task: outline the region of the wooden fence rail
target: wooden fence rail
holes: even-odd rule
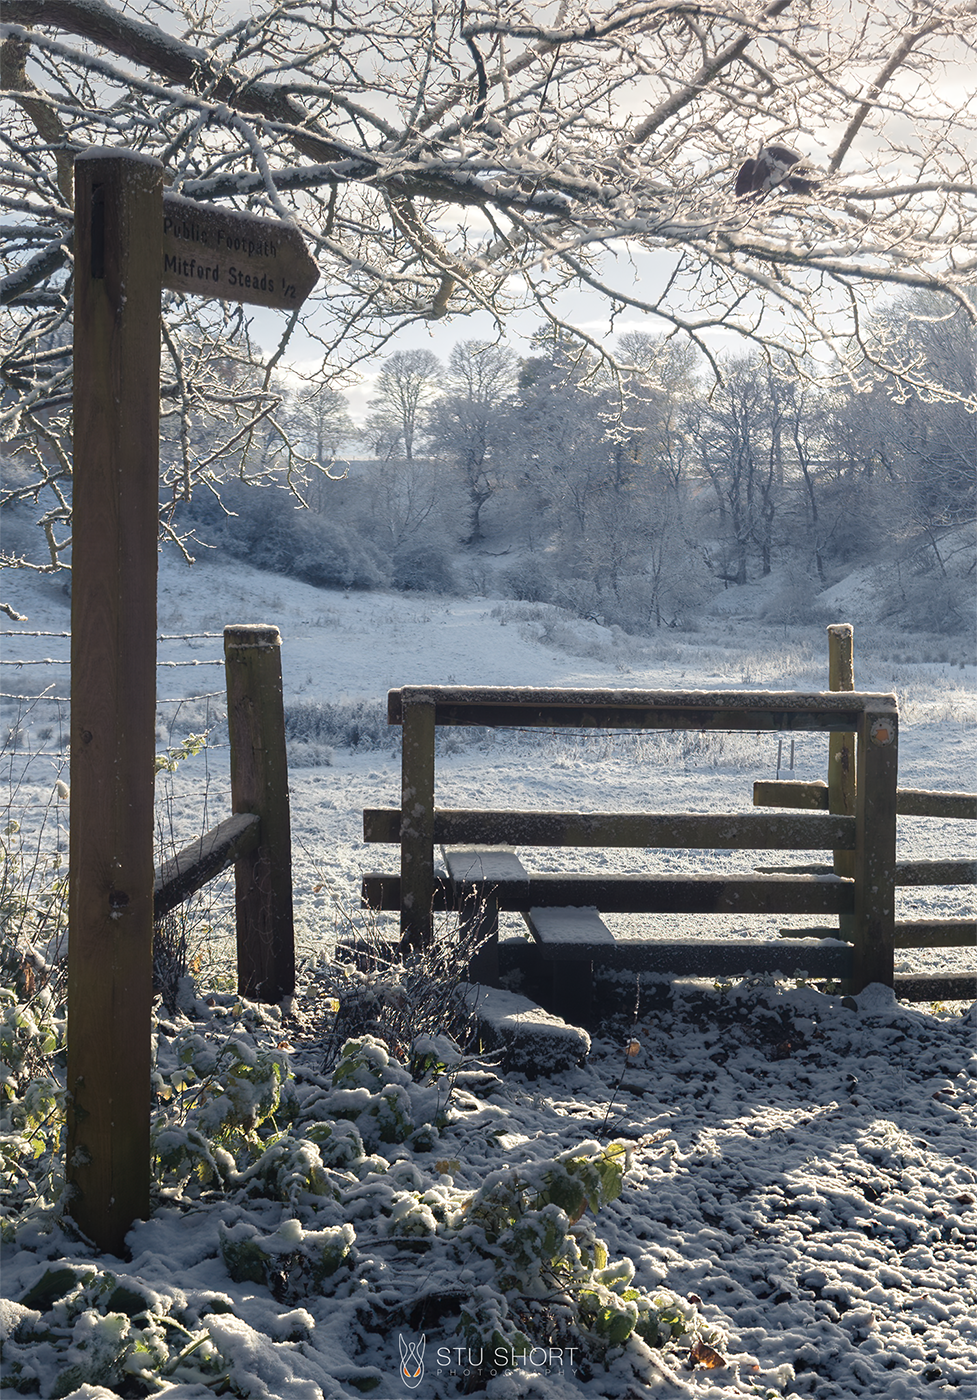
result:
[[[508,811],[505,815],[508,841],[514,845],[605,847],[784,849],[856,849],[855,817],[785,817],[751,813],[727,815],[619,813],[567,813],[544,811]],[[436,809],[433,840],[446,844],[492,844],[499,814],[485,810]],[[403,823],[400,809],[368,809],[364,811],[364,836],[368,842],[399,842]]]
[[[898,788],[896,796],[896,814],[902,816],[934,817],[946,820],[977,820],[977,795],[958,792],[942,792]],[[754,782],[754,805],[771,806],[817,811],[829,811],[829,785],[822,781],[809,781],[770,780]]]
[[[215,878],[237,860],[251,854],[258,845],[260,830],[260,817],[256,814],[240,814],[226,819],[162,864],[156,871],[154,890],[154,921],[158,922]]]

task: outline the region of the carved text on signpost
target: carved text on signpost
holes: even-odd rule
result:
[[[211,205],[201,204],[170,193],[163,193],[163,261],[162,284],[167,289],[224,300],[239,301],[287,310],[299,307],[314,286],[319,273],[297,229],[285,223]]]

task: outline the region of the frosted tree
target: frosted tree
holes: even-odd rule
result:
[[[329,513],[329,492],[334,476],[333,465],[342,446],[359,435],[349,414],[347,399],[341,392],[327,384],[312,381],[303,384],[289,395],[283,416],[288,435],[299,444],[310,462],[304,479],[297,492],[308,506],[320,514]]]
[[[570,0],[542,8],[518,3],[257,4],[247,9],[189,0],[162,7],[145,0],[5,0],[3,11],[3,219],[6,239],[3,434],[35,462],[30,493],[43,495],[53,561],[64,538],[70,452],[65,334],[71,318],[71,161],[76,152],[95,145],[127,146],[160,158],[170,187],[193,199],[228,203],[293,221],[322,269],[318,295],[305,305],[309,330],[320,338],[327,378],[380,353],[405,325],[484,310],[501,322],[520,305],[569,324],[560,294],[580,286],[603,297],[611,323],[625,311],[709,345],[717,329],[774,348],[803,371],[814,353],[841,373],[858,350],[865,313],[876,289],[900,285],[958,298],[975,273],[974,0],[836,4],[831,0],[710,0],[692,7],[669,0]],[[180,338],[170,331],[167,399],[191,419],[207,386],[182,372]],[[227,445],[277,406],[260,380],[249,398],[223,404]],[[259,356],[248,344],[237,312],[210,310],[209,329],[270,373],[287,347]],[[192,451],[179,466],[187,486],[206,469]],[[165,323],[204,316],[171,298]],[[598,350],[603,336],[580,324],[575,334]]]
[[[512,410],[518,379],[518,360],[507,347],[476,341],[466,341],[455,344],[449,357],[444,391],[430,407],[426,432],[433,449],[455,465],[469,497],[469,526],[466,543],[475,544],[482,540],[482,510],[502,488],[511,452],[514,427]]]
[[[372,411],[366,426],[367,436],[372,437],[376,456],[389,459],[400,449],[407,461],[413,461],[415,440],[421,427],[424,408],[437,394],[441,365],[436,355],[426,349],[396,352],[386,360],[378,376],[371,402]]]
[[[936,403],[923,384],[909,384],[908,375],[897,381],[891,374],[882,377],[873,397],[872,413],[880,419],[881,450],[909,487],[913,525],[927,536],[939,560],[938,537],[974,520],[977,509],[977,415],[972,410],[977,384],[977,337],[973,323],[960,308],[951,316],[932,294],[918,292],[893,304],[873,324],[874,340],[899,352],[906,370],[912,369],[919,380],[926,373],[938,379],[944,394]]]
[[[595,503],[616,485],[616,447],[607,430],[611,414],[609,388],[596,357],[589,352],[579,353],[568,336],[562,332],[551,338],[540,332],[536,337],[538,354],[522,361],[514,456],[524,484],[535,494],[537,517],[550,516],[556,533],[573,551],[587,532]]]
[[[697,358],[692,342],[651,336],[644,333],[632,331],[620,336],[614,352],[623,367],[620,375],[623,403],[613,425],[619,455],[634,464],[640,463],[663,475],[674,488],[680,486],[688,456],[688,437],[684,425],[685,410],[690,399],[701,397],[701,384],[696,380]]]
[[[770,574],[774,522],[784,487],[784,463],[785,409],[775,374],[755,355],[727,361],[723,366],[722,380],[693,423],[700,468],[712,485],[718,509],[720,533],[728,543],[729,558],[720,561],[720,573],[727,583],[742,585],[748,580],[748,562],[753,551],[760,555],[762,575]]]

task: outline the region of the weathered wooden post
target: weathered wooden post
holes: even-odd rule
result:
[[[72,644],[71,803],[69,922],[67,1171],[73,1218],[100,1249],[121,1255],[131,1221],[148,1214],[152,987],[153,845],[160,328],[160,289],[295,310],[310,292],[319,275],[296,227],[164,193],[161,163],[133,152],[100,147],[76,158]],[[292,957],[281,950],[265,991],[285,995],[295,985],[283,962]]]
[[[856,769],[855,751],[856,737],[854,733],[830,732],[829,737],[828,787],[828,809],[831,814],[852,816],[855,811]],[[851,624],[836,624],[828,627],[829,659],[829,688],[833,691],[854,691],[853,654],[853,630]],[[834,870],[839,877],[854,878],[854,853],[850,851],[834,851]]]
[[[427,947],[433,940],[433,910],[434,781],[435,771],[435,707],[433,699],[422,692],[401,691],[402,705],[402,819],[400,836],[401,846],[401,945],[403,949]]]
[[[829,732],[828,771],[828,810],[836,815],[854,815],[856,799],[856,736],[854,732]],[[834,624],[827,627],[829,652],[829,688],[833,691],[854,691],[853,644],[853,627],[849,624]],[[833,855],[834,873],[841,878],[855,878],[855,851],[834,850]],[[853,920],[851,915],[839,915],[839,934],[850,941],[853,934]]]
[[[223,629],[231,756],[232,813],[256,813],[260,818],[258,847],[235,862],[238,984],[239,994],[269,1003],[293,995],[295,984],[290,819],[281,665],[281,638],[277,626],[233,625]]]
[[[71,814],[69,868],[69,961],[67,1051],[67,1177],[71,1190],[70,1211],[78,1225],[101,1249],[121,1256],[131,1222],[149,1213],[155,704],[162,174],[161,163],[137,154],[96,149],[75,159],[74,418],[71,685]]]
[[[859,992],[872,981],[894,986],[896,823],[898,747],[898,712],[894,697],[889,707],[878,703],[862,711],[857,739],[855,886],[855,908],[852,927],[854,991]]]

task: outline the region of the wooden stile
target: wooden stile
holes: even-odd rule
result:
[[[850,921],[854,951],[844,956],[856,988],[878,980],[892,986],[895,858],[895,799],[898,708],[893,695],[834,693],[584,691],[410,686],[388,694],[388,719],[403,726],[402,802],[400,812],[378,809],[363,813],[366,839],[401,843],[400,880],[367,875],[363,892],[372,907],[387,908],[399,901],[403,946],[424,946],[433,936],[432,909],[445,906],[443,880],[434,876],[434,843],[484,850],[500,840],[518,845],[782,848],[821,848],[854,855],[855,881],[827,873],[788,873],[724,879],[636,876],[506,876],[503,870],[474,879],[459,878],[446,851],[454,897],[476,896],[491,903],[481,923],[495,927],[497,910],[594,907],[602,912],[768,913],[835,914]],[[739,815],[499,812],[436,809],[434,790],[435,731],[441,725],[473,724],[599,728],[795,729],[847,733],[857,726],[860,780],[854,814],[777,816]],[[812,806],[827,807],[829,790],[822,788]],[[466,913],[464,925],[475,926],[475,915]]]
[[[397,843],[407,829],[414,846],[411,863],[424,858],[433,870],[433,844],[442,842],[450,875],[430,878],[424,886],[425,907],[442,910],[479,895],[485,901],[482,924],[496,928],[498,911],[561,907],[569,919],[587,905],[608,912],[752,912],[835,913],[840,924],[781,929],[783,938],[816,937],[823,942],[812,962],[858,991],[873,981],[887,984],[911,999],[970,996],[973,976],[894,978],[894,947],[964,946],[974,940],[974,920],[895,920],[896,887],[977,883],[977,863],[969,859],[896,863],[896,816],[976,819],[976,795],[897,789],[898,708],[895,696],[854,692],[852,626],[840,623],[829,628],[830,692],[668,692],[487,687],[405,687],[388,693],[388,722],[404,723],[410,706],[423,702],[437,726],[543,727],[583,729],[820,730],[829,734],[829,782],[755,782],[753,805],[795,808],[810,815],[756,821],[745,815],[485,811],[434,807],[433,767],[416,769],[417,785],[403,784],[423,822],[391,808],[364,810],[364,839]],[[644,876],[497,875],[463,879],[454,868],[459,849],[480,851],[500,841],[519,846],[832,849],[834,863],[759,868],[753,880],[713,882],[700,878],[670,881]],[[368,873],[363,880],[363,900],[374,909],[401,908],[404,928],[412,923],[401,885],[413,904],[413,890],[399,877]],[[582,958],[576,939],[559,939],[554,958]],[[692,966],[685,952],[670,944],[667,956]],[[602,941],[586,954],[609,958]],[[651,953],[627,952],[646,967]],[[468,911],[463,923],[474,927],[475,916]],[[654,957],[667,946],[654,939]],[[414,885],[425,883],[415,868]]]

